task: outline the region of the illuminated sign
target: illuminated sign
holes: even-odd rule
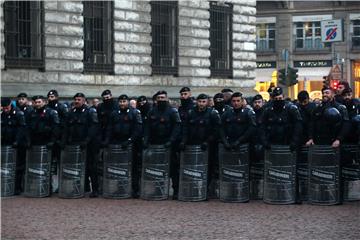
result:
[[[276,68],[276,62],[274,61],[272,62],[256,62],[257,68]]]
[[[294,61],[294,66],[295,68],[300,67],[331,67],[332,65],[332,60],[322,60],[318,61]]]

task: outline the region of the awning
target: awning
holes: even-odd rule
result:
[[[323,77],[329,75],[331,68],[332,67],[316,67],[312,68],[296,68],[299,70],[297,74],[298,74],[298,80],[304,80],[306,77],[306,80],[323,80]]]
[[[276,72],[276,69],[268,68],[266,69],[256,69],[256,79],[254,79],[258,82],[270,82],[272,80],[272,76],[274,72],[275,70]]]

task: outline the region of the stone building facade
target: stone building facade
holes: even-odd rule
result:
[[[42,72],[37,69],[7,68],[4,63],[5,49],[3,0],[0,8],[1,20],[1,88],[3,96],[14,96],[23,90],[30,95],[44,94],[51,89],[57,89],[62,97],[71,97],[77,92],[84,92],[89,97],[99,96],[104,89],[111,89],[115,96],[125,92],[131,96],[145,95],[150,96],[160,89],[166,89],[171,97],[177,97],[179,89],[183,86],[188,86],[192,88],[195,94],[202,92],[213,94],[226,87],[241,91],[248,95],[254,93],[256,60],[255,46],[256,38],[256,0],[243,1],[237,0],[228,1],[233,4],[232,30],[233,66],[232,78],[219,78],[211,77],[210,68],[210,40],[209,1],[178,1],[178,56],[179,64],[177,76],[152,74],[151,19],[151,6],[149,1],[123,0],[115,0],[113,4],[113,50],[114,70],[113,74],[84,73],[84,30],[83,3],[79,1],[44,1],[44,57],[45,67]]]
[[[299,69],[298,76],[299,84],[289,88],[289,96],[296,98],[297,93],[302,90],[306,90],[314,93],[314,97],[319,97],[318,93],[321,89],[323,85],[323,76],[328,76],[333,65],[338,64],[342,69],[342,79],[349,82],[354,91],[355,97],[360,97],[360,1],[355,1],[257,1],[257,75],[256,79],[257,83],[257,88],[261,91],[266,91],[270,81],[276,81],[276,71],[284,68],[286,64],[283,54],[283,50],[287,48],[289,59],[288,63],[292,67]],[[343,21],[343,41],[324,45],[320,40],[321,21],[331,20],[340,19]]]

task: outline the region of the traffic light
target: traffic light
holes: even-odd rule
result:
[[[278,70],[278,82],[283,85],[287,85],[287,77],[286,79],[285,69],[282,69]]]
[[[338,89],[339,81],[340,80],[332,80],[331,83],[331,87],[336,90]]]
[[[288,74],[287,78],[288,86],[292,86],[298,83],[298,79],[297,81],[298,76],[297,71],[298,73],[298,69],[293,68],[289,67],[288,68]]]

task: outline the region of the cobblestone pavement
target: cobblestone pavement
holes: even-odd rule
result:
[[[252,201],[248,203],[223,203],[217,200],[193,203],[170,200],[166,201],[146,201],[137,199],[121,200],[113,200],[100,198],[94,199],[85,198],[81,199],[60,199],[55,196],[49,198],[35,199],[19,196],[14,198],[2,199],[1,233],[3,239],[51,239],[55,240],[64,239],[292,239],[337,239],[360,239],[360,202],[347,203],[337,206],[314,206],[306,204],[298,205],[267,205],[260,201]]]

